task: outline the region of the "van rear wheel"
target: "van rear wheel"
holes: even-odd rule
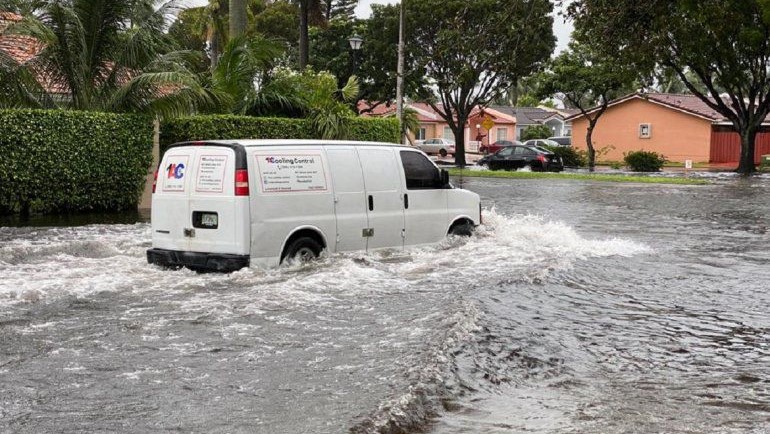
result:
[[[311,262],[319,257],[323,249],[321,245],[315,240],[309,237],[300,237],[295,240],[286,248],[286,252],[282,258],[282,262],[286,262],[287,260],[291,260],[302,263]]]
[[[474,228],[472,224],[466,221],[464,221],[455,223],[449,230],[449,235],[459,236],[464,237],[468,237],[472,236]]]

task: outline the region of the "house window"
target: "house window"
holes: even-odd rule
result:
[[[651,137],[651,124],[647,123],[644,123],[639,125],[639,138],[646,139],[652,138]]]
[[[425,140],[426,138],[426,129],[425,127],[421,127],[416,131],[415,140]]]
[[[503,140],[507,140],[507,128],[497,128],[497,140],[499,141]]]
[[[454,134],[449,126],[445,126],[443,130],[443,138],[453,140],[454,142]]]

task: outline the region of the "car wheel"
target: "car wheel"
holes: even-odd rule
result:
[[[286,249],[286,252],[281,262],[286,262],[287,260],[302,263],[311,262],[319,257],[323,249],[321,245],[317,241],[312,238],[306,237],[300,237],[292,242]]]
[[[451,227],[449,231],[449,235],[459,236],[464,237],[468,237],[472,236],[474,228],[472,224],[471,224],[466,221],[456,223]]]
[[[440,149],[439,154],[442,158],[447,156],[447,151],[444,149]]]
[[[491,161],[486,165],[488,165],[488,169],[494,171],[499,170],[500,168],[499,164]]]

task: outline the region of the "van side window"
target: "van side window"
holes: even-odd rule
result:
[[[401,151],[400,155],[406,178],[406,183],[407,189],[436,189],[436,180],[439,176],[438,168],[427,158],[423,154],[409,151]]]

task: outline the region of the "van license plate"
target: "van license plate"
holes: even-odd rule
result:
[[[201,219],[201,225],[205,227],[217,227],[218,225],[218,216],[215,214],[202,214]]]
[[[214,212],[198,211],[194,211],[192,217],[193,223],[193,227],[197,228],[206,229],[218,229],[218,213]]]

